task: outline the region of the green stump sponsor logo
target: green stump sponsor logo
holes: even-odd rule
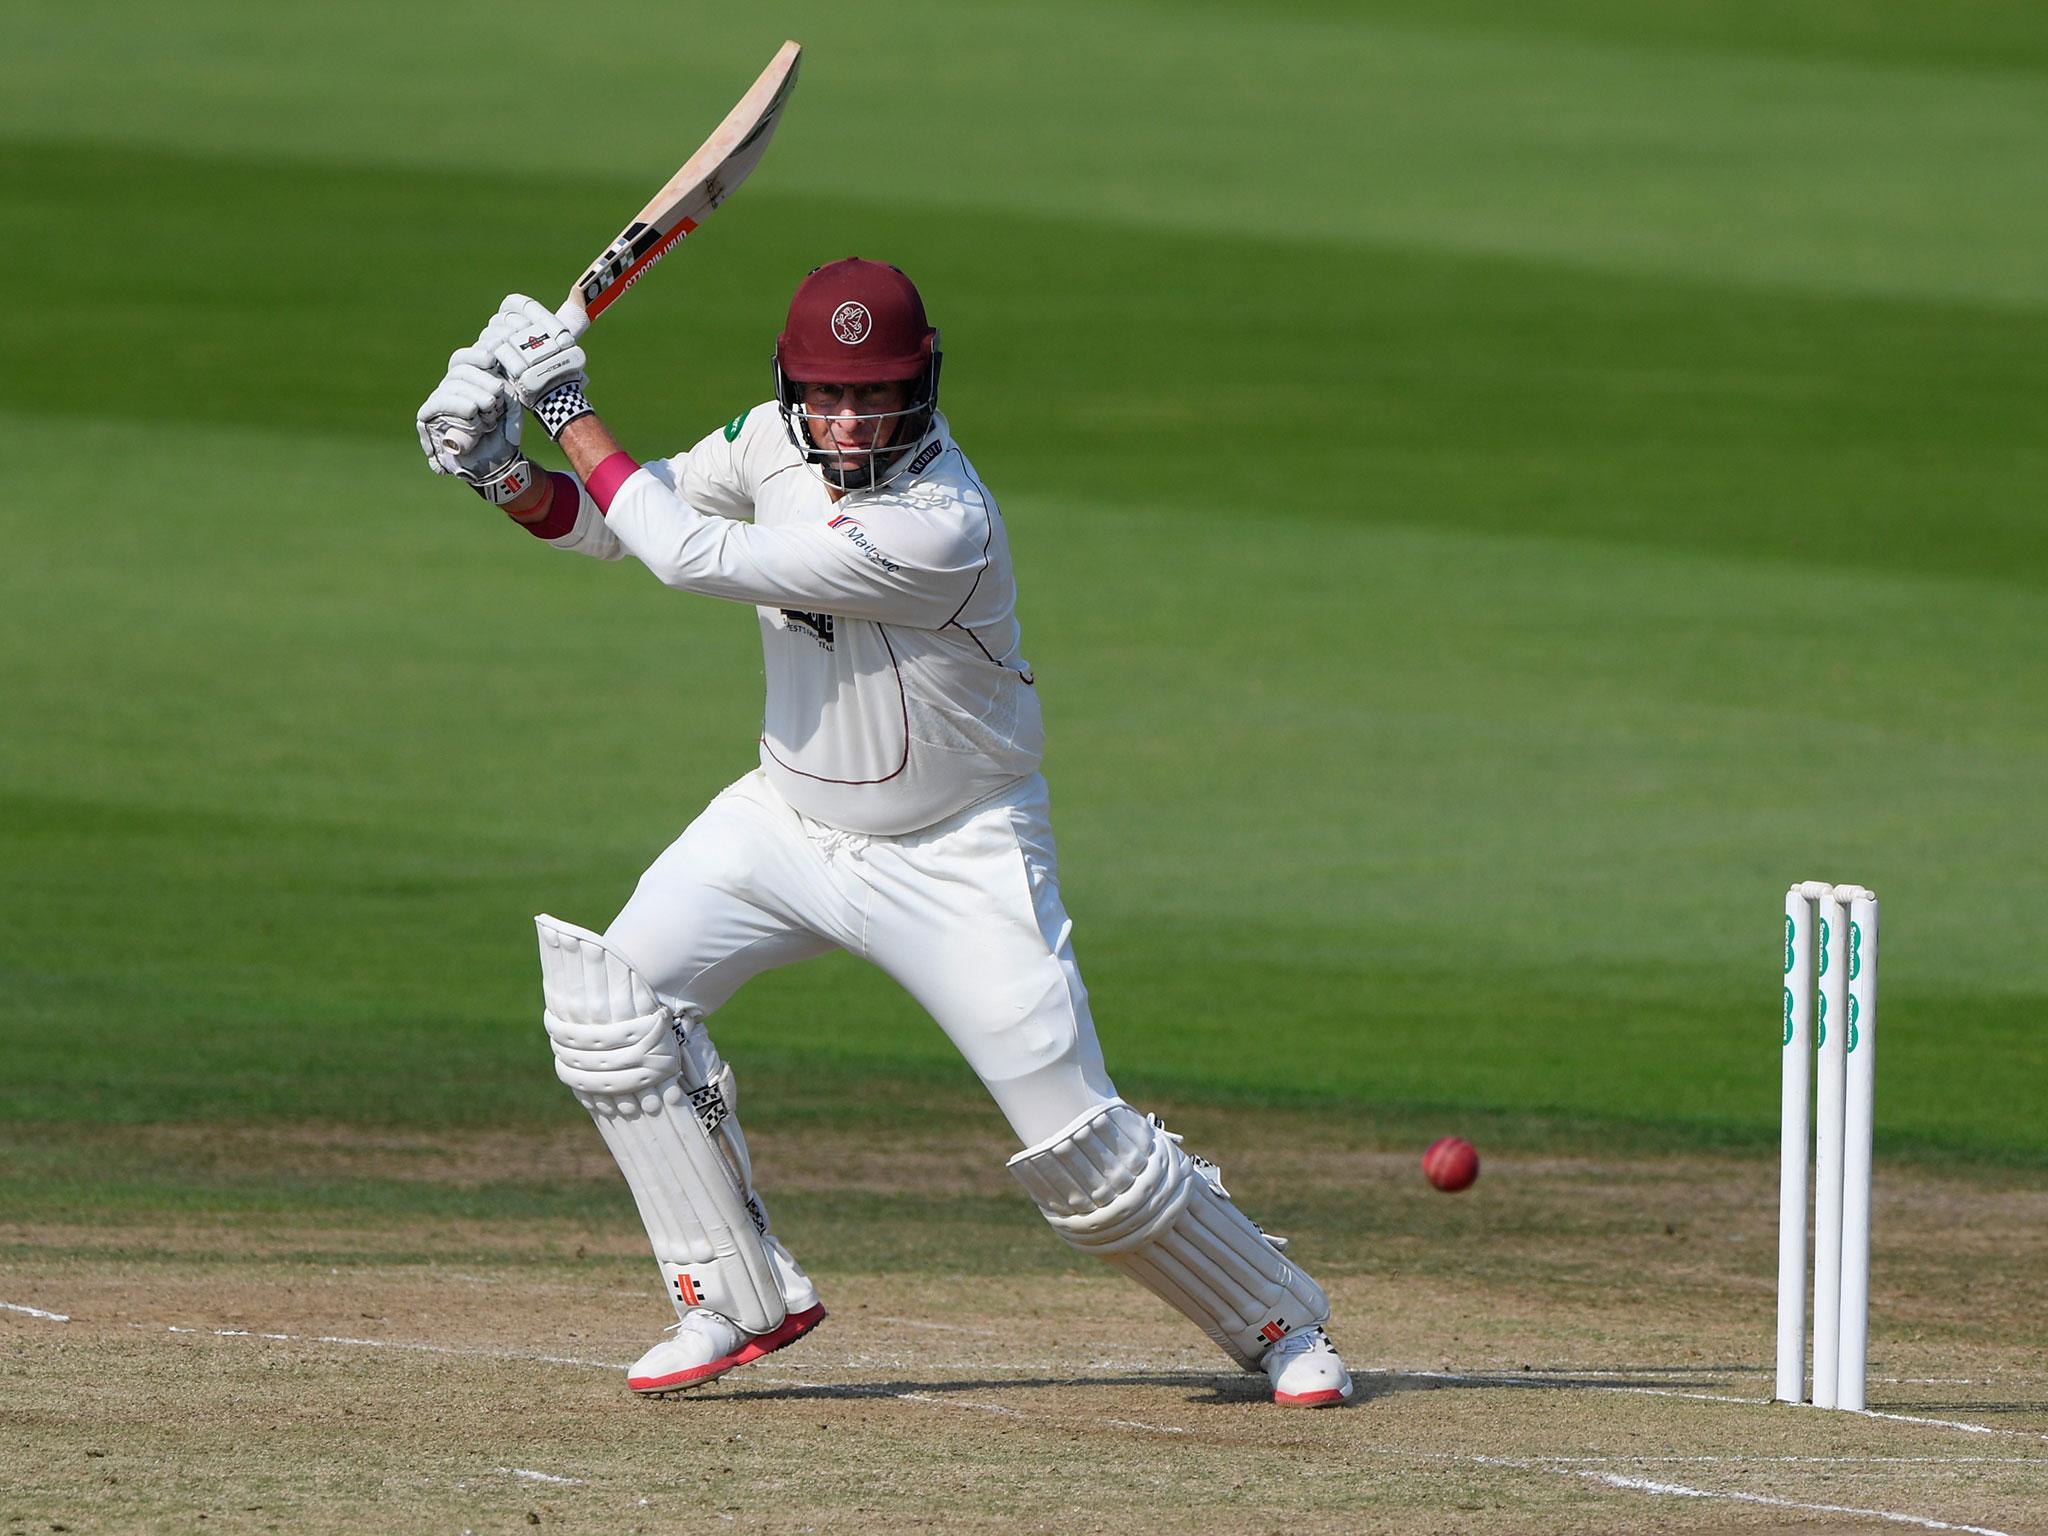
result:
[[[1860,948],[1862,935],[1860,925],[1852,921],[1850,933],[1848,961],[1848,973],[1850,981],[1857,979],[1861,968]]]
[[[1824,919],[1820,919],[1818,926],[1818,945],[1816,969],[1817,976],[1825,977],[1828,971],[1831,937],[1831,925]]]
[[[1797,930],[1795,920],[1788,912],[1785,916],[1785,940],[1784,973],[1790,975],[1794,967]]]
[[[1816,1046],[1824,1046],[1827,1039],[1827,998],[1823,993],[1817,999],[1815,1030]]]
[[[1793,1020],[1794,1000],[1792,991],[1789,987],[1784,989],[1783,1014],[1783,1035],[1782,1044],[1789,1046],[1794,1038],[1794,1024]]]
[[[1857,999],[1852,993],[1848,999],[1847,1031],[1845,1045],[1846,1052],[1854,1053],[1857,1048],[1860,1036],[1858,1027],[1859,1007]],[[1852,962],[1852,976],[1854,971]]]

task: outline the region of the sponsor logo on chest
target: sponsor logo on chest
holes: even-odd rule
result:
[[[829,651],[834,648],[834,620],[833,615],[782,609],[780,613],[786,629],[801,629],[812,635],[820,648]]]

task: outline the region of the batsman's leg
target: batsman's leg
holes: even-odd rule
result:
[[[545,916],[538,918],[547,1026],[558,1074],[590,1112],[634,1195],[679,1320],[676,1330],[629,1371],[629,1384],[638,1391],[662,1391],[697,1383],[798,1338],[824,1316],[810,1282],[769,1232],[766,1212],[751,1187],[751,1168],[736,1119],[734,1081],[696,1017],[662,1003],[624,955],[593,933]]]
[[[1120,1099],[1087,1110],[1061,1131],[1013,1156],[1008,1165],[1051,1224],[1077,1250],[1102,1258],[1183,1312],[1244,1369],[1267,1372],[1277,1401],[1288,1406],[1332,1406],[1352,1396],[1352,1381],[1323,1329],[1332,1309],[1320,1286],[1286,1257],[1280,1241],[1265,1234],[1231,1200],[1214,1165],[1186,1153],[1156,1117],[1144,1116]]]
[[[1352,1381],[1323,1330],[1331,1311],[1323,1291],[1235,1206],[1212,1164],[1181,1151],[1178,1138],[1119,1098],[1102,1062],[1063,907],[1042,780],[962,818],[959,826],[873,846],[865,858],[877,894],[872,955],[932,1013],[987,1087],[1025,1146],[1008,1164],[1056,1230],[1078,1249],[1105,1259],[1189,1317],[1243,1368],[1267,1373],[1278,1403],[1322,1407],[1351,1397]],[[933,894],[964,893],[950,911],[938,907]]]

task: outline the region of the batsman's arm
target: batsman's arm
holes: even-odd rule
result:
[[[559,439],[559,445],[568,457],[579,479],[588,485],[600,465],[614,454],[625,450],[596,413],[592,412],[570,422]]]
[[[601,424],[583,392],[587,380],[586,357],[571,331],[556,314],[526,295],[508,295],[493,323],[496,341],[491,354],[511,396],[533,415],[569,457],[578,478],[587,485],[602,459],[619,451],[616,439]],[[508,514],[538,537],[609,560],[624,553],[569,476],[552,474],[538,477],[530,490],[503,506]]]
[[[843,616],[938,629],[958,614],[988,558],[983,525],[940,513],[922,514],[900,507],[888,519],[886,536],[868,527],[868,517],[838,517],[829,522],[766,527],[699,510],[680,490],[673,470],[643,470],[586,402],[556,435],[576,474],[551,476],[526,502],[506,509],[532,532],[558,545],[614,558],[629,552],[669,587],[758,606],[796,606]]]
[[[618,441],[593,411],[574,420],[563,430],[558,443],[568,457],[577,478],[587,484],[599,465],[612,455],[624,451]],[[530,527],[546,522],[556,509],[556,498],[574,488],[558,485],[556,475],[544,475],[520,498],[503,508],[515,521]]]

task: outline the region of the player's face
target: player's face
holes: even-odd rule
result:
[[[913,385],[911,380],[848,384],[807,383],[802,386],[805,424],[817,448],[847,450],[827,461],[836,469],[854,469],[875,449],[886,447],[901,417],[887,414],[906,410]]]

